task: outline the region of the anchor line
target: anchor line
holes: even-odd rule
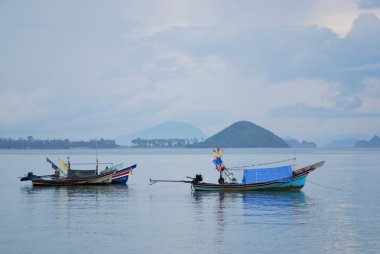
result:
[[[309,180],[306,180],[306,181],[311,183],[312,184],[316,185],[320,187],[328,188],[329,189],[333,189],[339,191],[343,190],[342,189],[333,187],[327,186],[320,184],[315,183]]]

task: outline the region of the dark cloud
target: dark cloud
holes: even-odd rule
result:
[[[342,109],[338,106],[329,108],[325,107],[314,107],[309,105],[305,103],[299,103],[281,107],[272,111],[273,117],[281,117],[285,118],[289,117],[296,118],[305,117],[309,117],[321,119],[329,119],[344,118],[348,119],[355,118],[380,118],[380,112],[363,112],[353,111],[352,109],[356,109],[358,105],[354,105],[361,102],[356,101],[351,105],[344,105]]]
[[[376,0],[358,0],[357,3],[358,7],[362,9],[371,9],[380,8],[380,1]]]
[[[317,26],[304,28],[290,27],[280,27],[267,30],[238,30],[226,37],[223,31],[210,28],[174,28],[155,35],[151,39],[157,43],[161,43],[180,50],[189,51],[200,56],[211,54],[223,56],[230,61],[243,72],[265,75],[269,82],[302,78],[329,80],[341,81],[351,88],[357,87],[362,77],[378,75],[377,69],[365,68],[380,62],[380,20],[375,14],[360,14],[353,24],[352,28],[345,37],[341,38],[329,29]]]

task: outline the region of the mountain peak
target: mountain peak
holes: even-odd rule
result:
[[[289,137],[285,137],[284,140],[290,147],[295,148],[316,148],[317,146],[314,142],[310,142],[305,140],[302,140],[301,142],[296,139]]]
[[[365,140],[358,141],[355,143],[355,147],[380,147],[380,138],[376,135],[374,135],[374,137],[368,141],[363,141]]]
[[[238,121],[229,126],[213,136],[198,144],[197,147],[216,147],[218,146],[226,148],[234,148],[275,147],[289,147],[282,139],[274,134],[268,130],[253,123],[248,121]]]

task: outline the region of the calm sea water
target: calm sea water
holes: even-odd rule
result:
[[[149,179],[180,179],[202,173],[206,181],[217,182],[218,175],[211,165],[212,155],[210,149],[168,150],[102,150],[98,151],[100,161],[138,165],[126,186],[32,187],[31,182],[19,182],[18,177],[30,171],[39,174],[49,174],[53,172],[46,162],[46,156],[55,161],[59,158],[65,159],[69,155],[72,163],[95,162],[95,150],[0,151],[0,253],[218,253],[380,253],[380,150],[325,150],[321,149],[297,150],[297,165],[303,166],[322,160],[326,161],[326,165],[309,175],[307,184],[300,192],[206,193],[191,192],[190,185],[181,183],[149,185]],[[224,159],[226,166],[235,166],[279,160],[294,157],[294,149],[224,149]],[[237,172],[236,176],[241,179],[241,172]]]

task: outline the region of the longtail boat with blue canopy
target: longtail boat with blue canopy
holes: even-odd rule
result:
[[[273,190],[301,190],[305,184],[307,175],[324,165],[324,160],[311,165],[296,169],[293,169],[293,165],[288,165],[272,167],[259,167],[265,165],[283,163],[288,161],[295,160],[295,158],[274,162],[238,167],[233,167],[229,168],[225,167],[221,159],[222,155],[219,147],[214,153],[214,158],[213,162],[219,174],[218,183],[211,183],[203,182],[203,177],[200,173],[194,177],[186,177],[190,180],[157,180],[151,179],[151,184],[159,182],[179,182],[190,183],[194,191],[250,191]],[[239,183],[232,172],[234,170],[243,170],[243,178],[241,183]]]

